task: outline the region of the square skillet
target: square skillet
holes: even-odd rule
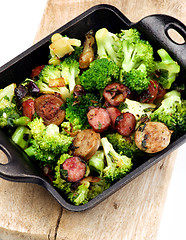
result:
[[[12,83],[16,83],[18,84],[30,75],[31,71],[34,67],[48,63],[49,47],[49,42],[52,35],[56,32],[84,41],[84,35],[92,28],[94,32],[103,27],[114,33],[118,32],[122,29],[127,29],[131,27],[137,28],[141,33],[143,38],[149,41],[155,50],[162,48],[166,49],[169,53],[179,64],[181,67],[180,77],[176,80],[181,84],[186,76],[186,43],[180,44],[175,43],[169,36],[168,31],[171,28],[177,31],[183,38],[186,42],[186,26],[178,20],[172,17],[165,15],[151,15],[144,18],[137,23],[133,23],[122,14],[119,10],[112,6],[104,4],[100,4],[91,8],[54,32],[49,35],[15,58],[0,68],[0,89]],[[8,159],[8,164],[0,164],[0,177],[10,181],[35,183],[40,185],[47,189],[58,202],[66,209],[72,211],[83,211],[91,208],[95,206],[152,166],[176,149],[186,141],[186,132],[177,140],[173,142],[165,149],[159,153],[155,154],[151,158],[137,166],[127,175],[95,198],[90,201],[85,205],[75,206],[68,202],[63,196],[43,175],[37,166],[35,166],[25,153],[7,137],[5,133],[0,129],[0,148],[6,155]],[[186,93],[184,93],[182,98],[186,99]]]

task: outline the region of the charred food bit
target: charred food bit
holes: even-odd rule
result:
[[[169,145],[171,137],[172,132],[168,129],[166,125],[160,122],[147,122],[138,127],[138,128],[135,133],[135,137],[134,137],[136,145],[141,150],[148,153],[155,153],[160,151],[164,149]]]
[[[122,84],[118,83],[113,83],[108,85],[107,85],[104,90],[103,95],[105,99],[110,105],[115,106],[119,106],[120,103],[124,102],[124,101],[128,96],[129,98],[130,92],[129,88]]]

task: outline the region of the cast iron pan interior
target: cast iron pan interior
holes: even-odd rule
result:
[[[168,29],[172,28],[182,35],[184,40],[186,40],[186,26],[178,20],[172,17],[165,15],[154,15],[148,16],[136,23],[133,23],[122,14],[119,10],[114,7],[109,5],[102,4],[91,8],[79,16],[62,27],[55,31],[84,41],[84,34],[91,29],[95,31],[105,26],[110,31],[114,33],[118,32],[122,29],[127,29],[131,27],[135,27],[142,33],[142,37],[149,41],[156,50],[162,47],[167,50],[172,57],[177,60],[181,67],[181,78],[177,80],[182,83],[186,75],[186,43],[178,44],[173,41],[168,34]],[[8,160],[8,164],[0,164],[0,177],[10,181],[35,183],[40,185],[47,189],[62,206],[68,210],[73,211],[81,211],[89,209],[98,204],[146,170],[176,149],[186,141],[186,133],[176,141],[171,143],[166,149],[161,152],[154,155],[135,169],[122,179],[94,199],[84,205],[76,206],[72,205],[65,200],[60,192],[54,188],[42,174],[38,167],[34,165],[23,151],[10,140],[2,130],[0,132],[0,148],[7,156]],[[18,84],[30,75],[32,69],[38,65],[47,64],[49,52],[49,41],[54,32],[0,68],[0,89],[14,82]]]

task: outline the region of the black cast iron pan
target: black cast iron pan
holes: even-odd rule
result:
[[[172,17],[165,15],[154,15],[148,16],[136,23],[133,23],[122,14],[119,10],[114,7],[109,5],[102,4],[91,8],[62,27],[55,31],[67,36],[84,40],[84,34],[91,29],[95,31],[105,26],[110,31],[114,33],[118,32],[122,29],[127,29],[131,27],[135,27],[142,33],[142,37],[149,41],[155,49],[163,48],[167,50],[172,57],[180,64],[181,68],[180,77],[177,81],[181,84],[186,76],[186,26],[178,20]],[[166,156],[176,149],[186,141],[186,132],[177,140],[173,142],[164,150],[158,153],[137,167],[130,173],[101,194],[86,204],[85,205],[75,206],[69,203],[62,195],[59,191],[55,189],[52,185],[43,175],[37,166],[35,166],[25,153],[8,138],[3,130],[0,130],[0,148],[6,155],[8,159],[8,164],[0,164],[0,177],[10,181],[19,182],[35,183],[40,185],[47,189],[60,204],[66,209],[72,211],[81,211],[89,209],[98,204],[146,170]],[[38,65],[47,64],[49,51],[49,41],[54,32],[0,68],[0,89],[14,82],[18,84],[30,75],[32,69]],[[184,43],[180,44],[176,43],[169,35],[168,30],[172,28],[177,31],[184,39]]]

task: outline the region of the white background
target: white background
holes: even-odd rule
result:
[[[47,0],[8,0],[4,1],[0,0],[0,66],[1,66],[25,50],[32,45],[37,30],[40,23],[41,19]],[[158,235],[157,240],[185,240],[186,238],[186,177],[186,143],[179,148],[175,166],[171,179],[170,185],[164,210]]]

